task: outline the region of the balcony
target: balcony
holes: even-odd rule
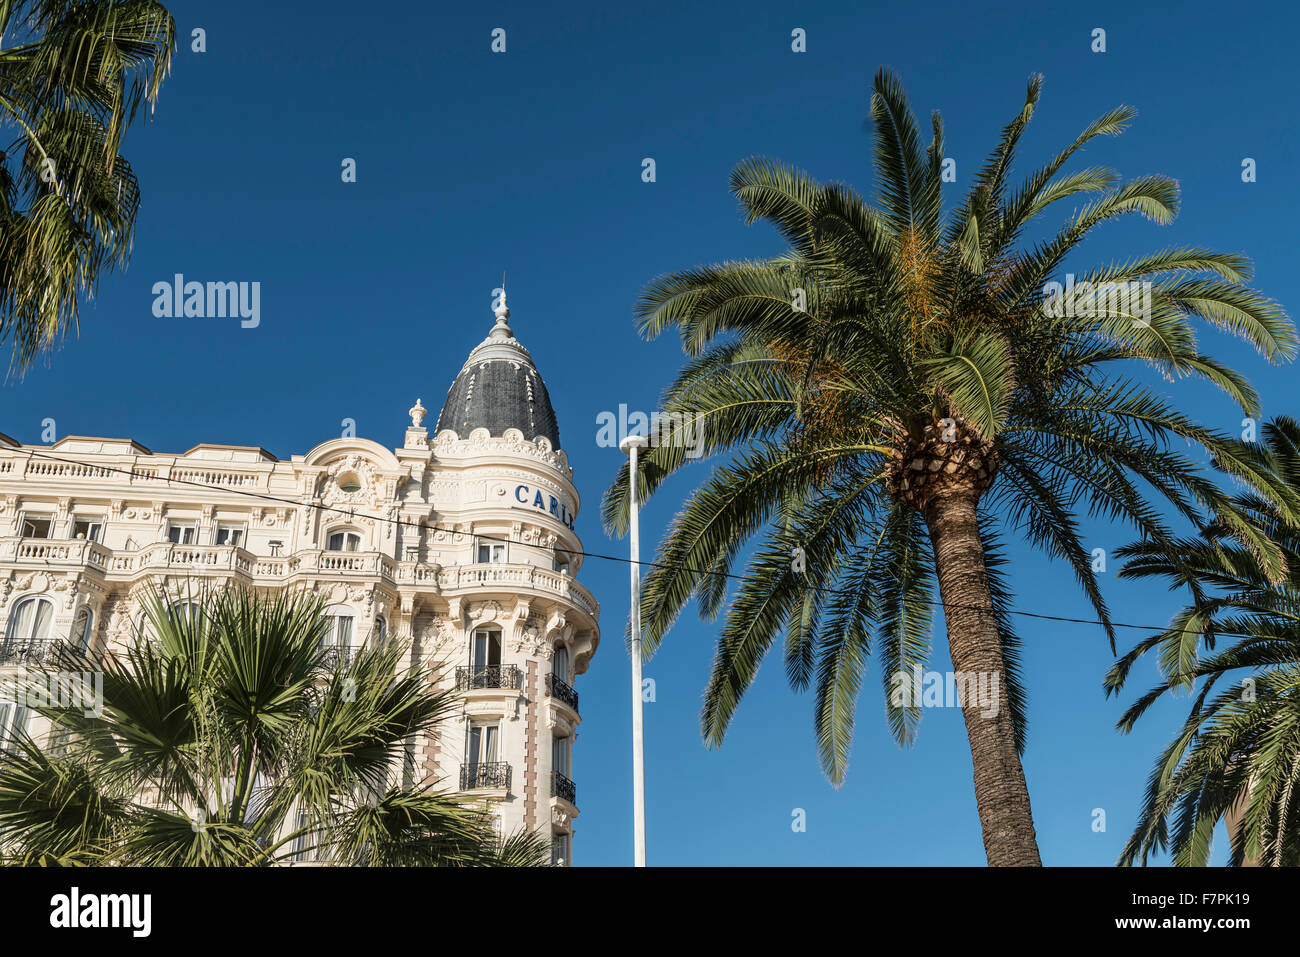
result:
[[[0,561],[30,565],[34,567],[63,566],[88,566],[101,572],[106,571],[113,552],[98,543],[82,539],[61,539],[11,537],[0,540]]]
[[[546,695],[556,698],[566,704],[576,713],[578,712],[578,694],[570,685],[553,674],[547,674],[546,679]]]
[[[511,766],[505,762],[462,764],[460,772],[460,790],[489,789],[496,789],[508,791],[511,785]]]
[[[431,590],[449,596],[495,591],[524,591],[564,599],[593,619],[599,616],[599,604],[587,589],[568,576],[531,564],[473,564],[448,566],[418,561],[398,561],[384,552],[338,552],[306,547],[290,554],[255,554],[241,546],[180,544],[165,541],[145,544],[133,549],[111,549],[87,540],[35,539],[9,536],[0,538],[0,561],[36,570],[63,567],[85,568],[105,580],[130,583],[164,570],[183,570],[187,576],[230,577],[255,585],[282,586],[296,580],[309,580],[321,577],[341,580],[378,578],[390,584]]]
[[[457,667],[456,684],[457,691],[462,691],[493,689],[516,690],[520,689],[520,673],[517,665],[506,665],[476,669],[468,667]]]
[[[450,566],[441,568],[437,577],[439,592],[444,595],[454,595],[458,593],[500,589],[511,590],[527,589],[549,595],[557,595],[569,601],[594,619],[599,617],[599,605],[589,591],[568,576],[531,564],[485,563]]]
[[[576,807],[576,784],[565,775],[557,771],[552,771],[551,796],[563,800]]]
[[[18,665],[26,666],[39,665],[53,658],[58,647],[66,643],[61,639],[37,639],[21,640],[13,639],[0,642],[0,667]]]

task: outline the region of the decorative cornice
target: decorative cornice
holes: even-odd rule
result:
[[[498,454],[509,454],[538,460],[555,468],[568,478],[572,476],[572,469],[569,465],[567,454],[563,449],[554,449],[549,439],[541,435],[532,441],[526,440],[520,429],[506,429],[501,437],[492,437],[486,428],[478,428],[473,430],[467,438],[461,440],[454,430],[444,429],[434,437],[431,447],[436,456],[442,459],[461,459]]]

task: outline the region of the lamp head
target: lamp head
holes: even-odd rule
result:
[[[631,449],[635,448],[640,449],[646,448],[649,444],[646,436],[635,434],[626,436],[620,443],[619,448],[625,454],[630,454]]]

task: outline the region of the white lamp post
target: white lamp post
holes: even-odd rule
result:
[[[644,749],[643,745],[640,587],[638,473],[638,450],[647,447],[648,441],[644,435],[628,435],[620,444],[620,450],[629,455],[629,533],[631,556],[630,568],[632,689],[634,820],[634,866],[643,868],[646,864],[644,786]]]

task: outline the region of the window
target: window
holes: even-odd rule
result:
[[[553,739],[552,756],[552,770],[569,778],[571,765],[570,761],[571,751],[569,737],[558,737]]]
[[[317,846],[321,840],[322,836],[320,831],[310,827],[311,821],[310,816],[307,812],[299,810],[296,816],[295,831],[302,831],[293,840],[293,861],[301,863],[319,862],[326,859],[326,848]]]
[[[169,522],[167,528],[167,539],[174,544],[191,545],[195,543],[197,535],[197,526],[193,523],[188,524]]]
[[[506,559],[506,547],[504,543],[496,543],[480,541],[477,547],[477,563],[503,563]]]
[[[471,662],[475,677],[484,676],[489,669],[499,669],[501,665],[501,639],[499,630],[486,628],[475,630],[471,651]]]
[[[173,618],[184,621],[188,626],[192,627],[198,622],[201,611],[201,605],[195,601],[176,601],[169,606],[169,613]]]
[[[180,625],[179,629],[173,625],[167,628],[170,634],[175,634],[181,629],[191,634],[199,622],[201,611],[200,602],[188,600],[180,600],[169,603],[166,613],[170,621]],[[147,610],[140,613],[136,622],[136,637],[144,639],[157,644],[158,638],[150,612]]]
[[[496,763],[499,759],[499,724],[475,722],[470,724],[469,733],[469,741],[467,751],[467,763],[476,766]]]
[[[87,608],[81,608],[75,620],[70,635],[71,639],[81,651],[88,651],[93,638],[93,613]]]
[[[322,638],[319,648],[321,655],[321,666],[327,669],[336,669],[350,665],[354,654],[355,614],[351,608],[345,605],[337,605],[325,610],[328,627]]]
[[[52,536],[53,522],[53,516],[46,514],[23,514],[21,522],[21,536],[28,538],[48,538]]]
[[[387,626],[386,619],[382,616],[377,616],[374,629],[375,644],[382,644],[386,638],[387,632]]]
[[[470,721],[467,727],[467,736],[464,762],[461,767],[460,787],[463,791],[483,788],[496,789],[510,789],[510,766],[502,760],[500,750],[500,720],[484,721]]]
[[[570,835],[564,834],[554,834],[552,837],[552,864],[558,866],[566,866],[569,864],[570,856],[569,844],[570,840]]]
[[[83,517],[74,517],[73,530],[73,538],[97,542],[102,541],[102,519],[97,517]]]
[[[244,816],[245,823],[251,823],[258,820],[269,807],[272,796],[272,788],[271,781],[263,772],[257,772],[254,776]]]
[[[324,648],[351,648],[355,617],[350,608],[344,606],[328,610],[326,614],[330,623],[329,630],[324,640]]]
[[[360,537],[357,533],[348,531],[338,531],[328,535],[326,549],[332,551],[338,551],[357,552],[360,547]]]
[[[569,683],[569,653],[566,645],[558,644],[555,648],[552,666],[552,674],[558,679],[566,683]]]
[[[240,524],[219,523],[216,530],[215,545],[222,545],[239,546],[243,544],[244,526]]]
[[[561,550],[557,550],[554,555],[553,570],[558,573],[565,575],[570,575],[571,556],[568,551]]]
[[[0,752],[10,749],[13,745],[13,739],[21,732],[26,732],[28,710],[23,706],[19,705],[14,702],[0,701]]]
[[[28,598],[19,602],[11,613],[5,640],[21,642],[48,639],[54,611],[54,605],[46,599]]]

